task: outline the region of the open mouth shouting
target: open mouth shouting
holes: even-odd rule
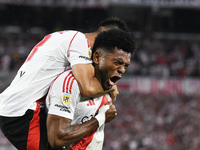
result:
[[[114,76],[109,79],[109,84],[110,86],[114,86],[119,79],[121,79],[121,76]]]

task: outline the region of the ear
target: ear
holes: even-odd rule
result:
[[[100,60],[101,60],[101,56],[102,56],[100,52],[99,51],[95,51],[93,54],[93,61],[95,64],[99,64]]]

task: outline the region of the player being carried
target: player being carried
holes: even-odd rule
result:
[[[113,28],[117,28],[128,32],[127,27],[125,22],[117,18],[111,18],[101,22],[94,33],[83,33],[76,31],[69,30],[53,33],[45,36],[43,40],[36,45],[31,52],[24,63],[20,68],[10,86],[0,94],[0,128],[4,134],[8,139],[17,149],[21,150],[25,149],[30,150],[33,146],[38,148],[35,149],[43,148],[40,146],[44,144],[42,139],[46,139],[46,132],[43,128],[45,123],[44,119],[46,116],[44,108],[44,100],[50,86],[54,79],[68,67],[72,68],[73,74],[78,84],[81,95],[88,97],[97,97],[109,93],[115,101],[118,92],[116,86],[114,86],[110,89],[105,91],[96,77],[95,78],[94,70],[91,59],[90,59],[95,38],[100,32]]]
[[[78,87],[78,84],[73,75],[71,69],[65,72],[58,77],[53,83],[48,94],[46,101],[47,106],[48,110],[47,123],[47,130],[49,142],[51,146],[55,149],[66,149],[62,146],[68,146],[68,150],[102,150],[104,138],[104,124],[110,122],[116,117],[117,113],[115,108],[109,95],[106,95],[95,98],[89,98],[85,99],[80,95],[80,91]],[[104,90],[108,90],[114,86],[119,79],[121,79],[122,75],[126,70],[130,63],[131,55],[135,49],[134,41],[130,33],[124,32],[118,29],[113,29],[100,33],[95,40],[92,57],[95,75],[102,85]]]

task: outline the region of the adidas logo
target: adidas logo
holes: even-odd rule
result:
[[[94,100],[94,99],[90,100],[89,100],[87,104],[87,106],[90,106],[95,105]]]

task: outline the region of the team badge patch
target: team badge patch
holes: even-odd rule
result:
[[[88,49],[88,55],[90,59],[92,55],[92,50],[90,49]]]
[[[63,95],[62,102],[66,104],[68,104],[69,103],[71,98],[71,94],[65,93]]]

